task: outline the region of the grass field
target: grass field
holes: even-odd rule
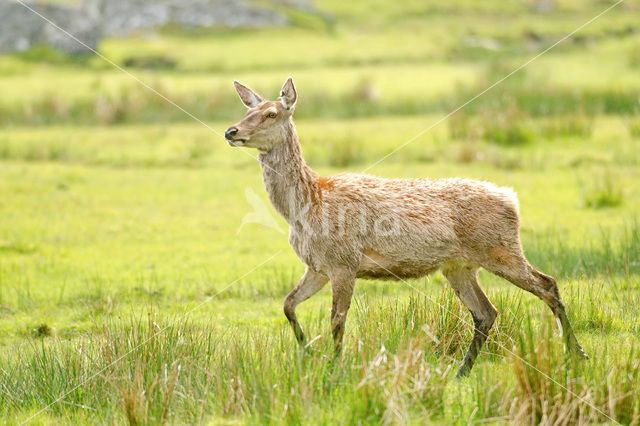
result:
[[[366,168],[613,3],[605,1],[559,1],[551,12],[536,12],[532,4],[515,2],[352,2],[320,0],[313,11],[288,11],[292,26],[278,29],[183,31],[165,27],[154,35],[105,40],[99,50],[215,129],[217,135],[97,57],[72,58],[42,47],[0,58],[0,423],[171,423],[393,423],[640,424],[640,184],[640,7],[626,1],[367,172],[386,177],[471,177],[514,188],[520,199],[523,246],[533,265],[557,278],[574,330],[591,360],[579,361],[565,353],[549,310],[538,299],[483,271],[479,280],[500,314],[471,377],[457,381],[453,374],[472,336],[472,319],[440,274],[406,283],[359,281],[348,320],[342,357],[334,360],[329,325],[331,295],[328,287],[297,309],[311,344],[300,351],[282,311],[283,299],[305,270],[287,244],[286,223],[268,206],[281,230],[251,223],[240,228],[244,215],[253,211],[247,190],[268,203],[256,160],[228,147],[220,134],[245,112],[231,85],[235,78],[274,98],[286,77],[293,75],[299,92],[296,123],[307,161],[321,175]]]

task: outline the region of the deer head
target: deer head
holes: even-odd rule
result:
[[[237,123],[225,130],[225,138],[230,145],[236,147],[251,147],[267,151],[286,140],[292,126],[291,120],[297,99],[297,93],[292,79],[290,76],[281,89],[279,101],[268,101],[251,89],[234,80],[234,85],[241,100],[248,109],[246,116]]]

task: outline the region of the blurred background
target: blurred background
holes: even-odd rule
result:
[[[246,113],[231,83],[236,79],[274,100],[287,76],[293,76],[299,95],[295,118],[306,161],[323,176],[347,170],[389,177],[471,177],[514,188],[520,199],[524,250],[535,266],[558,278],[576,331],[587,352],[606,346],[627,354],[627,337],[640,334],[639,233],[637,214],[640,203],[640,7],[636,1],[625,0],[442,122],[442,118],[612,5],[610,0],[453,1],[235,0],[104,0],[19,2],[0,0],[0,367],[0,408],[0,414],[22,420],[100,365],[141,338],[130,325],[150,310],[178,316],[215,294],[216,298],[189,315],[193,329],[210,331],[230,349],[268,340],[289,348],[290,331],[281,311],[282,300],[304,270],[278,229],[241,221],[257,205],[254,194],[268,204],[255,159],[227,146],[222,132]],[[211,399],[199,415],[252,416],[262,421],[281,409],[291,392],[317,392],[318,399],[301,400],[295,420],[321,411],[329,422],[335,407],[321,402],[328,395],[313,382],[304,391],[295,383],[276,389],[271,385],[291,379],[279,361],[283,351],[264,356],[276,378],[265,377],[248,352],[231,356],[256,367],[240,371],[232,364],[217,364],[211,371],[227,371],[215,386],[233,404]],[[396,350],[411,312],[411,289],[376,282],[358,284],[352,323],[367,331],[394,323],[399,328],[371,333],[370,346]],[[70,402],[45,413],[56,419],[118,423],[129,414],[123,389],[137,389],[121,370],[68,398]],[[502,342],[510,345],[521,328],[509,312],[522,293],[493,276],[481,275],[490,297],[504,314]],[[312,322],[311,333],[327,335],[328,289],[299,310],[303,325]],[[452,399],[474,402],[456,409],[444,402],[434,418],[447,424],[483,405],[481,380],[476,391]],[[514,378],[502,357],[484,357],[477,369],[491,368],[490,378],[509,400]],[[439,293],[445,280],[438,275],[418,286],[457,310],[458,302]],[[435,335],[464,334],[448,353],[457,358],[472,328],[440,328]],[[478,416],[512,416],[496,395]],[[175,399],[177,423],[195,421],[186,400]],[[515,312],[538,318],[545,307],[528,298]],[[121,346],[112,354],[102,346],[105,322]],[[243,393],[227,387],[231,376],[259,385]],[[149,411],[161,416],[165,394],[152,394]],[[282,253],[248,277],[236,279],[280,249]],[[397,304],[397,323],[386,322],[390,296]],[[97,359],[96,364],[79,362],[77,344]],[[27,8],[25,4],[81,40],[84,46]],[[191,114],[193,118],[138,82],[133,75]],[[416,139],[369,170],[371,165],[420,133]],[[60,359],[38,350],[40,344],[59,349]],[[155,349],[172,360],[173,341]],[[149,368],[143,381],[150,396],[154,370]],[[129,75],[90,51],[89,47],[125,69]],[[603,361],[597,371],[607,375],[612,366]],[[281,230],[287,226],[269,206]],[[240,394],[265,406],[241,402]],[[80,369],[57,368],[77,361]],[[314,376],[301,366],[300,377]],[[356,386],[362,378],[343,378]],[[504,355],[495,345],[486,350]],[[592,383],[605,383],[597,373]]]

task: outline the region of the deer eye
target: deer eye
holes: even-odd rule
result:
[[[274,112],[270,112],[268,115],[269,118],[275,118],[277,114]]]

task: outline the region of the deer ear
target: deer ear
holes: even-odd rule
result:
[[[292,77],[289,77],[282,87],[280,94],[280,99],[283,106],[286,110],[292,113],[295,107],[297,99],[297,93],[293,81]]]
[[[234,85],[237,92],[240,98],[244,104],[247,108],[252,108],[257,106],[265,100],[261,96],[251,89],[234,80]]]

